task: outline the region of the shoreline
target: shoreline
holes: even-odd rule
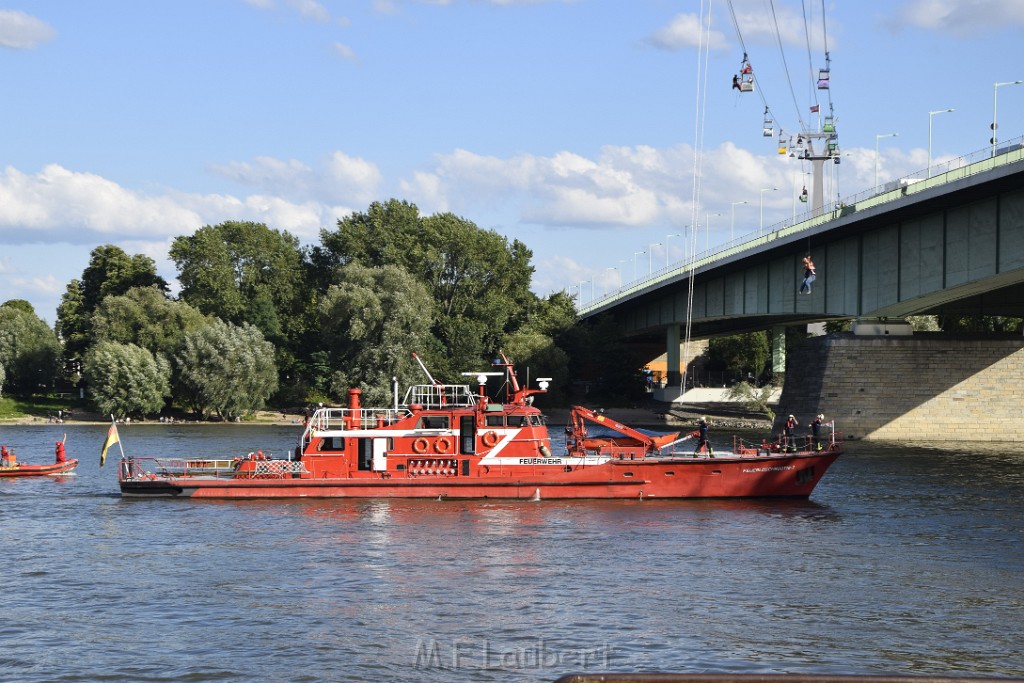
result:
[[[701,416],[707,416],[718,429],[771,429],[771,421],[762,416],[739,415],[716,411],[705,406],[674,406],[639,408],[608,408],[599,411],[608,419],[634,428],[663,429],[667,431],[694,426]],[[117,422],[120,428],[136,426],[178,426],[182,425],[213,426],[223,425],[246,426],[302,427],[302,416],[282,416],[278,411],[258,411],[255,418],[239,422],[209,421],[178,419],[171,421],[162,421],[158,419],[134,420],[129,423]],[[79,418],[75,417],[60,422],[41,417],[27,416],[12,418],[0,418],[0,426],[62,427],[79,425],[90,426],[107,426],[111,423],[90,414]],[[553,408],[544,411],[549,423],[559,425],[569,423],[571,408]]]

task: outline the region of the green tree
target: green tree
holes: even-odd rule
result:
[[[246,323],[236,326],[218,319],[208,325],[185,335],[184,346],[177,359],[188,404],[203,418],[215,413],[225,420],[232,420],[249,415],[261,408],[278,387],[277,369],[274,360],[274,347],[255,326]]]
[[[401,386],[411,384],[421,372],[412,357],[412,352],[421,352],[432,344],[430,332],[434,304],[425,286],[399,266],[369,268],[357,263],[351,263],[338,270],[339,284],[331,287],[320,304],[322,347],[330,350],[330,365],[332,369],[331,392],[338,399],[350,388],[360,388],[365,402],[372,405],[388,405],[391,392],[391,377],[398,377]]]
[[[51,386],[59,371],[60,343],[55,334],[44,321],[37,317],[29,306],[29,310],[16,302],[0,305],[0,363],[4,366],[8,391],[17,395],[26,396],[39,391],[41,387]]]
[[[93,333],[96,339],[136,345],[171,359],[181,348],[186,334],[207,324],[206,317],[185,302],[168,299],[166,295],[154,287],[140,287],[128,290],[125,294],[109,296],[101,302],[94,312],[92,318]]]
[[[91,322],[91,314],[107,296],[123,294],[135,287],[153,287],[166,292],[168,288],[166,281],[157,274],[154,260],[144,255],[130,256],[119,247],[112,245],[97,246],[90,254],[90,261],[83,273],[81,280],[73,279],[68,285],[57,310],[57,331],[65,343],[65,357],[71,358],[81,354],[93,341]]]
[[[90,388],[91,399],[101,413],[119,418],[152,414],[160,411],[169,395],[170,367],[166,359],[136,345],[102,341],[89,348],[83,359],[83,375]]]
[[[386,203],[373,203],[365,214],[354,213],[338,222],[337,231],[321,231],[321,246],[310,253],[313,270],[327,269],[354,262],[368,266],[399,265],[425,284],[436,306],[437,315],[432,330],[443,353],[430,357],[432,365],[447,373],[477,364],[499,350],[505,335],[518,329],[536,304],[536,297],[529,290],[533,270],[530,251],[519,241],[511,242],[494,231],[481,229],[468,220],[448,213],[421,218],[415,205],[393,199]]]
[[[11,299],[3,303],[2,306],[17,308],[31,315],[37,315],[31,303],[23,299]]]
[[[771,357],[771,343],[765,330],[748,333],[709,339],[708,356],[712,363],[732,372],[745,375],[749,373],[759,377],[765,370],[768,362]]]
[[[0,363],[0,398],[3,394],[3,389],[6,377],[6,373],[4,367],[2,363]]]
[[[265,337],[279,343],[288,338],[286,330],[295,323],[302,310],[303,279],[302,256],[298,239],[288,233],[274,230],[261,223],[230,221],[214,226],[205,226],[189,236],[175,238],[169,254],[176,265],[182,287],[181,298],[205,314],[236,324],[249,323],[260,329]]]

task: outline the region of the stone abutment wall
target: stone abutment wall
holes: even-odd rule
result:
[[[1007,441],[1024,439],[1024,338],[966,339],[924,334],[910,337],[859,337],[848,334],[813,338],[790,351],[785,382],[776,417],[776,431],[791,412],[799,419],[801,434],[819,412],[837,421],[837,430],[849,438],[899,441],[922,440],[966,440]]]

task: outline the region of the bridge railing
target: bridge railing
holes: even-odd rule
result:
[[[810,216],[809,212],[771,225],[764,229],[744,235],[697,253],[689,261],[667,266],[592,300],[587,305],[577,304],[578,313],[584,315],[618,299],[646,289],[659,282],[688,272],[692,273],[727,257],[758,249],[780,238],[808,230],[835,219],[900,199],[906,196],[954,182],[995,168],[1024,161],[1024,135],[1006,142],[993,156],[990,147],[935,164],[928,168],[839,200],[827,211],[818,216]]]

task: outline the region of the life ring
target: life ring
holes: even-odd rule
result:
[[[446,437],[441,437],[435,441],[434,446],[434,450],[438,453],[448,453],[451,448],[451,441]]]
[[[491,431],[485,432],[482,437],[482,441],[483,445],[489,448],[494,446],[498,441],[499,438],[497,433],[492,430]]]
[[[422,454],[426,452],[429,446],[429,442],[425,438],[421,437],[415,440],[412,445],[414,451],[419,454]]]

